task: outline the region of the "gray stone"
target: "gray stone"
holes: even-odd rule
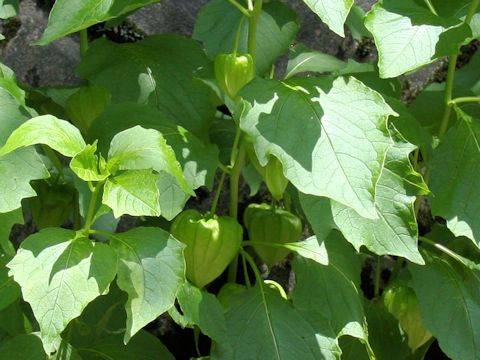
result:
[[[37,7],[34,0],[23,0],[20,4],[20,13],[19,18],[21,22],[21,26],[16,35],[6,44],[1,53],[2,58],[2,62],[13,69],[17,75],[18,79],[22,82],[35,87],[51,85],[69,85],[78,83],[78,80],[74,74],[74,70],[79,61],[79,45],[77,40],[73,36],[69,37],[63,38],[47,46],[33,46],[32,43],[40,38],[43,31],[46,26],[49,15]]]

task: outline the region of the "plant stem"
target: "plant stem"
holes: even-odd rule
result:
[[[381,256],[377,256],[376,267],[375,272],[374,291],[374,297],[377,299],[380,293],[380,289],[381,271],[382,271],[381,264],[382,257]]]
[[[256,39],[258,22],[260,17],[263,3],[263,0],[256,0],[252,10],[251,11],[249,19],[248,43],[248,51],[254,61],[254,65],[256,62]]]
[[[444,97],[445,107],[444,113],[438,135],[440,139],[444,136],[448,129],[449,122],[451,116],[453,91],[455,76],[456,67],[458,59],[458,54],[459,52],[458,49],[456,53],[449,56],[449,61],[446,84],[445,95]],[[468,13],[464,21],[465,24],[470,24],[471,21],[480,3],[480,0],[473,0],[469,8]]]
[[[92,194],[89,205],[83,229],[86,234],[89,234],[93,219],[95,214],[96,206],[97,199],[99,194],[103,187],[104,183],[103,181],[97,183]]]
[[[480,102],[480,97],[461,97],[451,100],[452,105],[453,104],[458,104],[456,105],[463,103]]]
[[[251,267],[255,275],[255,277],[258,283],[263,283],[263,279],[259,270],[253,258],[245,250],[241,249],[240,250],[240,254],[247,260]]]
[[[240,144],[236,160],[234,165],[231,171],[230,178],[230,207],[229,212],[230,216],[236,219],[238,216],[238,198],[239,182],[242,170],[245,164],[246,151],[244,143],[240,141]]]
[[[233,54],[236,56],[238,51],[238,47],[240,42],[240,39],[242,31],[244,21],[245,17],[243,16],[242,16],[239,22],[235,37],[233,50]]]
[[[247,288],[250,288],[251,286],[250,278],[249,278],[247,266],[245,256],[242,255],[242,262],[244,274],[245,281]]]
[[[89,44],[88,43],[88,34],[87,29],[82,29],[84,30],[80,30],[80,53],[82,57],[84,56],[88,49]]]
[[[434,15],[438,16],[438,14],[435,9],[433,5],[430,0],[424,0],[425,3],[429,9]]]
[[[244,15],[248,17],[250,16],[248,9],[241,5],[238,1],[234,0],[228,0],[228,2],[232,4],[235,7]]]
[[[463,258],[459,255],[441,244],[435,242],[427,238],[423,237],[421,237],[421,241],[430,245],[436,248],[449,256],[457,261],[463,265],[466,265]]]
[[[223,170],[216,190],[216,191],[211,207],[210,212],[211,214],[215,214],[217,207],[220,195],[223,188],[224,181],[226,173]]]
[[[244,241],[242,242],[242,246],[246,247],[247,246],[266,246],[280,248],[284,248],[289,249],[289,247],[284,244],[280,243],[272,243],[259,241],[255,241],[247,240],[249,241]]]

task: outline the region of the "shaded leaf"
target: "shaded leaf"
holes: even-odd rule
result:
[[[256,42],[257,54],[256,65],[258,74],[262,75],[268,71],[277,58],[286,51],[294,39],[299,27],[296,14],[285,4],[278,1],[264,3],[258,24]],[[213,59],[217,55],[221,53],[233,53],[235,36],[242,16],[241,12],[227,1],[221,0],[212,0],[201,9],[196,22],[192,38],[202,41],[209,57]],[[244,21],[238,49],[238,53],[247,53],[247,45],[248,21]]]
[[[15,250],[9,239],[10,235],[13,225],[18,224],[24,224],[23,212],[20,208],[7,213],[0,213],[0,222],[3,226],[0,226],[0,247],[4,253],[12,256],[15,254]]]
[[[20,289],[17,283],[14,282],[13,278],[8,275],[8,269],[6,265],[12,258],[8,256],[4,256],[0,255],[0,310],[2,310],[19,298],[20,294]]]
[[[19,335],[0,344],[0,357],[4,359],[11,359],[34,360],[47,360],[47,356],[44,351],[42,347],[42,343],[39,337],[34,334],[22,334],[24,335]]]
[[[93,42],[77,70],[78,74],[91,83],[105,88],[112,94],[112,103],[133,102],[150,105],[157,108],[170,119],[201,137],[205,136],[216,109],[210,100],[210,90],[199,82],[194,82],[193,77],[213,77],[212,63],[208,60],[201,47],[196,41],[175,35],[156,35],[135,43],[118,44],[102,39]]]

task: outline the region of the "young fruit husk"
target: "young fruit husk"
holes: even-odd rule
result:
[[[180,241],[186,244],[184,255],[186,263],[186,275],[189,280],[194,283],[197,287],[202,288],[222,274],[239,250],[243,237],[243,230],[236,220],[231,217],[226,216],[208,215],[204,216],[195,210],[191,209],[183,212],[176,217],[171,227],[171,234]]]
[[[216,56],[214,63],[215,75],[219,86],[230,98],[235,99],[239,91],[249,82],[255,77],[255,67],[253,59],[250,54],[238,54],[232,53],[230,54],[220,54]]]
[[[281,162],[275,157],[271,157],[265,169],[265,180],[267,187],[272,195],[274,199],[278,201],[282,199],[287,186],[289,181],[285,177],[283,173],[283,167]]]
[[[244,222],[249,234],[249,239],[252,241],[283,244],[299,241],[303,230],[301,220],[296,216],[288,211],[282,209],[274,208],[269,204],[250,204],[244,212]],[[288,255],[289,250],[281,247],[255,245],[254,248],[261,260],[270,267],[278,263]]]

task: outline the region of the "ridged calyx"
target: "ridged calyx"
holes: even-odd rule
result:
[[[297,216],[286,210],[275,208],[274,210],[270,204],[250,204],[244,212],[244,222],[249,234],[250,241],[283,244],[299,241],[303,230],[301,221]],[[278,263],[288,255],[289,250],[281,247],[255,245],[254,248],[261,260],[270,267]]]
[[[255,67],[253,59],[249,54],[237,54],[233,53],[231,54],[220,54],[216,56],[214,63],[216,79],[220,87],[230,98],[234,99],[241,88],[242,88],[255,77]]]
[[[171,234],[180,241],[186,244],[184,252],[186,264],[186,277],[197,286],[201,288],[220,276],[235,256],[240,248],[243,237],[243,230],[236,220],[231,217],[226,216],[208,215],[205,216],[195,210],[191,209],[183,212],[176,217],[171,227]]]

